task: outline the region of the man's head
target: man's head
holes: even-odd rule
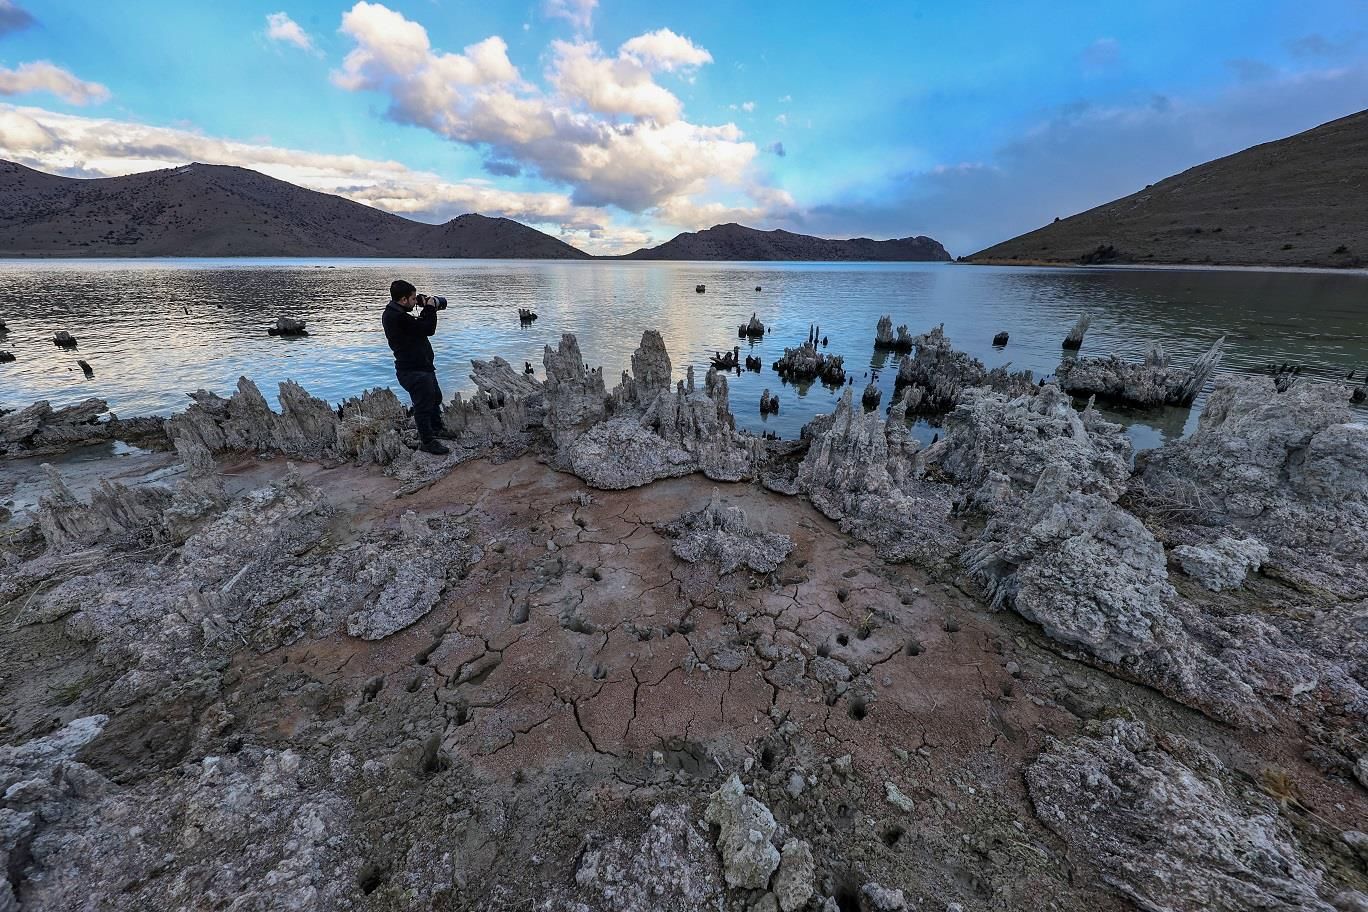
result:
[[[415,286],[404,280],[395,280],[390,284],[391,300],[409,309],[415,305],[417,297]]]

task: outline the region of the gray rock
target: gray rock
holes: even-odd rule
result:
[[[601,368],[589,370],[585,364],[574,334],[564,333],[556,350],[545,347],[543,360],[546,376],[544,391],[546,407],[545,426],[557,447],[563,447],[574,441],[578,436],[605,416],[607,398]]]
[[[1130,475],[1131,445],[1121,426],[1104,420],[1090,407],[1078,413],[1069,397],[1051,384],[1012,399],[986,390],[966,391],[958,408],[945,418],[946,438],[927,455],[970,492],[969,504],[988,511],[996,508],[995,499],[1013,501],[1032,491],[1045,469],[1067,472],[1067,488],[1115,501],[1124,490]]]
[[[634,841],[621,837],[603,840],[591,837],[581,857],[575,876],[576,885],[596,895],[603,908],[621,912],[656,909],[666,912],[690,912],[694,910],[719,907],[724,897],[722,874],[717,858],[707,840],[692,823],[686,806],[657,805],[651,812],[649,825],[639,839]]]
[[[1320,872],[1307,866],[1269,800],[1241,795],[1224,781],[1224,769],[1213,755],[1173,734],[1154,738],[1143,723],[1116,720],[1090,724],[1089,734],[1065,741],[1052,741],[1045,752],[1026,768],[1026,781],[1038,818],[1098,870],[1104,883],[1144,909],[1204,908],[1220,912],[1316,910],[1327,912],[1332,908],[1316,895],[1324,882]]]
[[[1174,548],[1173,553],[1184,573],[1195,578],[1210,591],[1219,591],[1240,588],[1249,573],[1258,571],[1269,555],[1267,547],[1254,538],[1238,539],[1222,536],[1209,546],[1195,546],[1185,545]]]
[[[766,889],[775,870],[780,865],[781,855],[771,842],[778,826],[768,808],[757,800],[747,795],[739,777],[733,773],[720,788],[711,795],[705,816],[707,822],[721,828],[716,844],[721,856],[727,885],[734,889]]]
[[[860,890],[859,899],[862,912],[905,912],[908,908],[906,899],[902,890],[883,887],[877,883],[871,882],[863,885]]]
[[[1188,369],[1175,369],[1159,344],[1152,344],[1140,363],[1127,362],[1115,357],[1099,358],[1064,358],[1055,372],[1055,380],[1063,390],[1075,395],[1089,395],[1141,407],[1153,407],[1163,405],[1190,406],[1212,376],[1222,356],[1224,337],[1218,341]]]
[[[752,529],[748,526],[744,512],[739,507],[726,505],[718,491],[713,489],[709,503],[703,508],[657,528],[662,534],[674,539],[671,552],[688,563],[705,562],[715,564],[722,575],[744,567],[758,573],[773,572],[794,548],[793,541],[784,535]]]
[[[902,792],[894,782],[886,780],[884,784],[886,801],[895,808],[907,814],[912,814],[915,810],[915,802]]]
[[[1030,393],[1035,386],[1031,371],[1012,373],[1004,367],[988,370],[981,361],[955,349],[946,335],[942,325],[912,339],[913,356],[902,360],[897,374],[896,385],[899,389],[909,388],[915,391],[914,398],[909,405],[909,412],[931,415],[945,414],[959,405],[962,393],[971,388],[983,386],[1010,397]]]
[[[847,388],[830,420],[808,426],[811,442],[797,473],[797,487],[827,516],[840,522],[842,529],[875,545],[884,559],[899,560],[918,558],[934,563],[959,551],[958,536],[948,523],[951,499],[949,486],[923,482],[918,477],[917,442],[910,437],[895,405],[895,415],[886,423],[877,413],[868,413],[852,406],[852,391]]]
[[[815,892],[814,883],[815,871],[812,852],[808,843],[795,839],[788,839],[782,848],[780,864],[774,878],[773,893],[782,912],[793,912],[804,907]]]

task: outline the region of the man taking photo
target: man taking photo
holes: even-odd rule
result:
[[[437,311],[446,300],[417,294],[414,286],[405,280],[396,280],[390,285],[391,299],[383,314],[382,323],[388,343],[394,355],[397,380],[410,396],[415,420],[421,441],[420,450],[436,455],[447,455],[451,451],[437,438],[451,438],[443,429],[440,412],[442,396],[435,372],[434,355],[429,339],[437,330]],[[416,305],[420,311],[418,316],[412,314]]]

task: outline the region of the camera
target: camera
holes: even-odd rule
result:
[[[419,305],[423,307],[430,306],[439,311],[447,308],[448,302],[446,298],[442,296],[419,294],[418,299]]]

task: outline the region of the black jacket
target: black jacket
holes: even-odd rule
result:
[[[392,300],[383,312],[382,323],[389,346],[394,354],[396,371],[434,371],[434,353],[428,338],[436,333],[437,322],[437,311],[429,307],[421,308],[420,316],[413,316]]]

